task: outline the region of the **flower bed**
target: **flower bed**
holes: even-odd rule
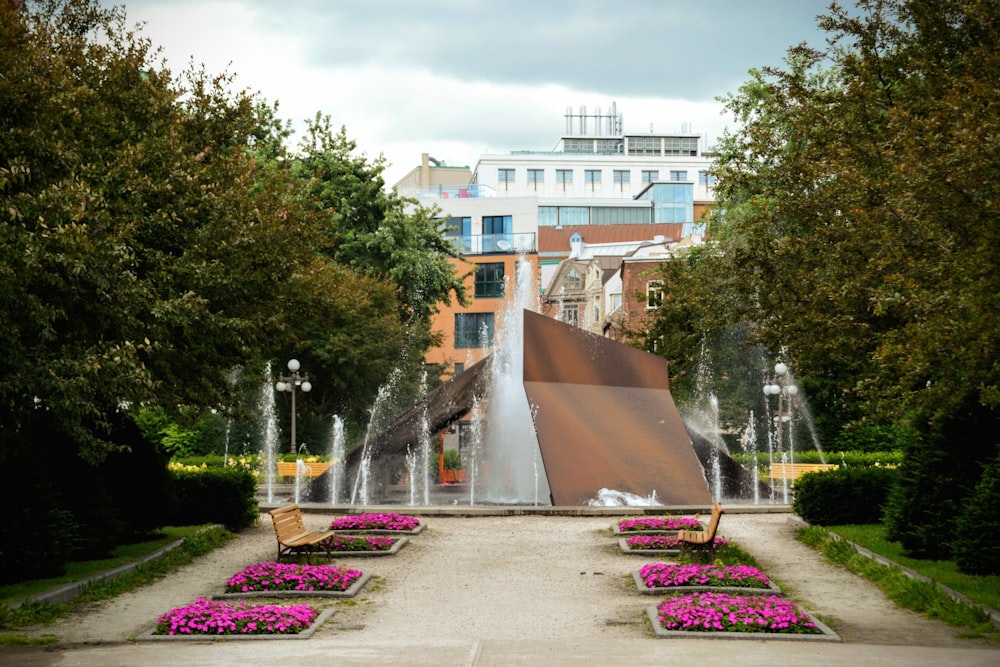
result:
[[[680,590],[685,591],[706,590],[753,593],[781,593],[780,589],[772,583],[767,575],[759,569],[744,565],[724,566],[708,564],[649,563],[633,573],[638,592],[645,594],[659,594]]]
[[[756,639],[765,636],[772,638],[814,638],[839,641],[837,635],[790,600],[777,595],[755,595],[743,596],[717,592],[695,592],[688,594],[669,597],[647,610],[657,637],[672,637],[685,636],[703,638],[715,637]]]
[[[307,595],[321,597],[353,597],[372,576],[355,569],[328,565],[318,565],[272,562],[264,562],[249,567],[230,578],[222,594],[214,596],[216,600],[249,597],[302,597]]]
[[[332,615],[332,609],[321,613],[306,604],[283,606],[268,604],[249,604],[244,601],[212,601],[198,597],[193,604],[174,609],[158,617],[156,626],[138,639],[171,639],[176,638],[193,639],[244,638],[305,638],[311,635],[321,623]]]
[[[406,515],[394,513],[370,513],[337,517],[331,522],[330,530],[348,532],[386,533],[401,534],[416,534],[422,531],[425,525],[417,518]]]
[[[679,553],[680,543],[675,535],[636,535],[618,540],[622,552],[636,554],[650,554],[675,555]],[[720,548],[728,545],[728,541],[717,536],[714,540],[714,548]]]
[[[699,531],[705,528],[699,520],[691,517],[669,516],[661,517],[642,517],[619,520],[614,526],[614,533],[632,535],[642,533],[648,534],[657,533],[675,533],[680,530],[690,530]]]
[[[408,538],[404,536],[394,537],[383,535],[342,535],[336,534],[319,544],[319,548],[324,549],[328,548],[333,551],[359,556],[389,555],[394,554],[407,543]]]

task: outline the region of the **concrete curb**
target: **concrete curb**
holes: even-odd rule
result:
[[[14,601],[7,604],[7,608],[17,608],[28,602],[40,602],[54,605],[66,602],[78,596],[86,585],[96,582],[112,579],[126,573],[133,571],[143,564],[156,560],[183,544],[186,538],[180,538],[139,559],[105,571],[94,574],[78,581],[70,582],[31,596],[19,601]]]
[[[996,627],[1000,628],[1000,612],[973,600],[961,593],[939,583],[903,565],[875,553],[857,544],[852,542],[833,532],[823,529],[832,538],[846,542],[860,554],[884,566],[896,568],[912,579],[932,584],[938,587],[947,595],[957,601],[980,609],[989,616]],[[793,515],[788,518],[788,522],[798,527],[811,527],[810,523],[797,516]]]

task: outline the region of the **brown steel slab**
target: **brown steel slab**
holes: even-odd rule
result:
[[[533,313],[524,311],[524,382],[554,505],[579,505],[596,496],[601,487],[648,497],[654,492],[662,504],[706,504],[712,501],[703,472],[680,415],[669,392],[665,359]]]

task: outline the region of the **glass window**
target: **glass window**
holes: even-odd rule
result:
[[[503,168],[498,170],[498,183],[501,189],[508,190],[514,186],[515,180],[515,169]]]
[[[585,183],[589,189],[594,190],[599,189],[601,182],[601,171],[588,169],[589,170],[585,170]]]
[[[642,170],[642,183],[645,184],[653,183],[659,180],[659,170]]]
[[[457,313],[455,317],[455,328],[454,337],[456,349],[471,348],[492,347],[494,334],[494,313]]]
[[[583,286],[583,279],[579,272],[574,269],[570,269],[566,276],[564,283],[565,288],[571,290],[580,290]]]
[[[704,170],[700,170],[698,173],[698,180],[699,184],[704,185],[714,185],[716,182],[716,177],[712,174]]]
[[[556,172],[556,182],[565,192],[573,182],[573,170],[567,169],[558,169]]]
[[[592,224],[598,224],[602,225],[613,224],[626,224],[647,223],[651,222],[652,209],[645,207],[641,208],[633,207],[609,207],[601,206],[593,208],[591,213],[592,219]]]
[[[588,207],[559,207],[559,225],[586,225],[590,224],[589,211]]]
[[[512,215],[506,215],[504,216],[483,216],[483,235],[496,234],[508,234],[512,233]]]
[[[611,310],[613,311],[621,307],[622,303],[622,293],[614,293],[610,295],[611,306]]]
[[[646,309],[651,310],[657,308],[661,305],[663,293],[662,281],[647,281],[646,294],[647,298]]]
[[[577,305],[565,305],[563,311],[563,322],[564,322],[573,326],[579,326],[579,309]]]
[[[478,264],[476,269],[474,282],[476,298],[485,297],[502,297],[504,294],[504,265],[501,261],[496,263],[486,263]]]
[[[670,181],[687,181],[687,170],[670,170]]]
[[[538,206],[538,225],[540,226],[553,227],[559,225],[558,207],[550,206]]]
[[[539,186],[544,183],[544,170],[540,169],[527,169],[527,182],[531,188],[537,190]]]
[[[614,183],[617,189],[624,191],[630,183],[630,172],[627,170],[614,170],[613,175]]]

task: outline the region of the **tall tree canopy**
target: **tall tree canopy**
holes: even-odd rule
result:
[[[672,277],[673,289],[701,295],[721,287],[728,295],[711,297],[711,304],[725,306],[729,323],[749,322],[754,340],[787,347],[797,372],[817,386],[826,408],[845,419],[905,420],[917,429],[917,451],[935,449],[967,466],[937,468],[943,483],[961,487],[996,450],[1000,409],[1000,150],[1000,6],[995,0],[861,0],[851,12],[833,3],[819,24],[829,35],[827,49],[799,45],[789,50],[786,67],[751,71],[752,79],[724,101],[740,127],[720,140],[717,165],[719,206],[712,231],[718,244],[711,260]],[[654,334],[672,339],[694,327],[688,298],[665,299]],[[955,497],[930,492],[918,505],[940,502],[943,511],[954,510]],[[718,315],[702,320],[709,329],[718,324]]]
[[[232,75],[212,75],[195,66],[177,76],[163,65],[149,40],[127,27],[123,9],[103,9],[92,0],[45,0],[37,2],[0,2],[0,331],[0,461],[22,443],[37,419],[75,440],[86,458],[99,461],[109,447],[110,415],[124,407],[149,404],[230,410],[240,402],[230,381],[236,368],[255,380],[266,361],[299,355],[316,376],[316,401],[329,410],[364,416],[395,355],[405,345],[418,360],[432,339],[427,315],[439,300],[458,293],[446,250],[424,210],[405,215],[403,201],[384,192],[380,165],[352,156],[355,144],[315,123],[298,161],[284,147],[290,129],[258,96],[232,89]]]

